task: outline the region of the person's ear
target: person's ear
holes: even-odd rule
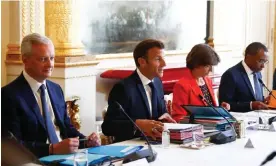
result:
[[[146,62],[146,60],[144,58],[140,57],[139,59],[138,57],[138,62],[140,66],[141,67],[145,66]]]
[[[26,56],[22,56],[22,61],[25,65],[27,62],[27,57]]]

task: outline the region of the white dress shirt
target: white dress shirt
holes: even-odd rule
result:
[[[148,84],[151,82],[153,82],[153,80],[150,80],[142,74],[138,68],[137,69],[137,73],[140,78],[141,81],[145,90],[147,97],[149,105],[150,112],[150,116],[152,116],[152,100],[151,102],[152,98],[152,93],[151,88]]]
[[[254,78],[254,73],[243,60],[242,63],[242,64],[246,72],[251,84],[254,94],[255,94]]]
[[[254,95],[255,95],[255,91],[254,80],[254,74],[253,76],[254,73],[248,66],[245,62],[243,59],[242,64],[245,70],[250,81],[251,86],[253,90]],[[252,111],[252,100],[250,103],[250,108]]]
[[[30,76],[29,76],[25,70],[23,71],[23,75],[26,80],[30,86],[37,102],[40,109],[40,112],[43,118],[43,113],[41,100],[40,93],[40,89],[39,89],[42,84],[44,84],[46,88],[45,94],[46,98],[46,102],[48,103],[49,107],[50,114],[53,124],[54,124],[56,133],[59,140],[60,141],[62,140],[60,136],[60,130],[58,126],[57,127],[55,123],[55,118],[53,110],[50,99],[48,93],[47,87],[46,85],[46,81],[45,81],[42,83],[38,82]],[[49,142],[48,138],[47,140],[47,144]]]

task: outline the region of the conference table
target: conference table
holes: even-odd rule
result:
[[[218,145],[211,145],[199,150],[183,148],[176,144],[170,144],[170,148],[164,148],[160,145],[152,145],[153,149],[158,153],[156,160],[148,164],[151,166],[202,166],[259,166],[262,162],[271,152],[276,151],[276,132],[269,131],[255,130],[246,130],[245,138],[238,139],[235,141],[230,143]],[[134,139],[126,141],[122,142],[116,144],[118,145],[143,145],[146,149],[145,141],[138,139]],[[248,140],[250,138],[254,148],[246,148],[244,147]],[[276,156],[274,159],[266,164],[266,166],[276,166]],[[257,112],[256,115],[260,115]]]

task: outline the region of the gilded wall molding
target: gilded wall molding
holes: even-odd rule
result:
[[[44,5],[44,1],[28,0],[23,0],[18,3],[20,3],[21,21],[21,39],[25,37],[27,35],[31,33],[37,33],[44,34],[44,29],[43,25],[45,25],[41,22],[44,22],[44,16],[43,11]]]
[[[70,119],[72,125],[79,131],[81,127],[80,113],[79,104],[76,103],[76,102],[81,99],[77,96],[72,96],[72,97],[66,100],[67,112]]]
[[[26,0],[22,0],[21,3],[21,15],[22,19],[21,30],[21,34],[22,40],[27,34],[27,22],[28,24],[27,14],[28,10],[27,9],[27,5],[28,1]]]
[[[59,76],[51,76],[50,79],[61,80],[77,79],[78,79],[90,77],[93,77],[97,74],[84,74],[86,75],[74,76],[65,76],[67,77]],[[19,75],[17,74],[7,74],[7,76],[17,77]]]
[[[29,2],[30,6],[30,33],[34,33],[35,31],[35,20],[34,22],[35,18],[35,4],[34,0],[30,0]]]
[[[99,60],[95,60],[95,57],[91,56],[73,56],[75,57],[69,56],[71,57],[56,56],[55,59],[55,68],[69,68],[73,67],[92,66],[96,66],[100,62]],[[8,45],[8,51],[6,59],[6,64],[11,65],[23,65],[23,63],[21,59],[20,48],[20,46],[15,44],[12,44]]]
[[[75,56],[84,55],[84,48],[79,37],[79,21],[80,17],[79,12],[79,2],[76,0],[57,0],[53,1],[45,1],[45,31],[47,36],[52,39],[55,46],[55,50],[56,56]]]

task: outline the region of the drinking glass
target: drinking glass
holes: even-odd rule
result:
[[[196,130],[192,132],[193,136],[193,141],[192,145],[199,147],[203,146],[204,144],[203,139],[204,141],[204,135],[202,131]]]
[[[88,153],[87,149],[81,149],[77,151],[74,155],[74,166],[88,166]]]

